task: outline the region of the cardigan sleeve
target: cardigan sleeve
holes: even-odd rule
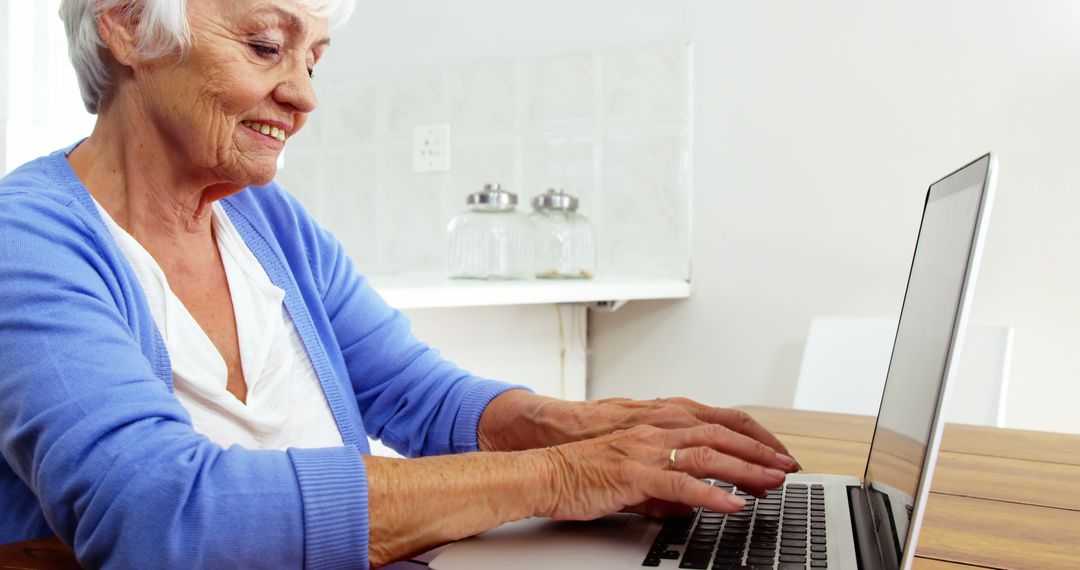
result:
[[[288,451],[252,451],[236,446],[224,450],[193,430],[190,419],[144,353],[149,317],[134,318],[132,296],[142,295],[131,277],[126,284],[122,262],[106,252],[85,211],[32,194],[6,191],[0,197],[0,451],[8,469],[32,491],[50,528],[75,551],[80,563],[91,567],[160,568],[301,567],[367,567],[366,479],[359,450],[354,447]]]
[[[406,316],[386,303],[357,270],[336,239],[326,230],[313,224],[316,255],[312,256],[326,311],[341,351],[368,434],[408,457],[474,451],[478,450],[477,429],[481,415],[490,401],[507,390],[530,388],[476,377],[444,358],[438,351],[415,338]]]

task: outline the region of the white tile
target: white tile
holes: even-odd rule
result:
[[[310,213],[317,216],[321,205],[320,201],[322,184],[325,171],[321,151],[300,147],[294,147],[289,145],[285,153],[285,167],[278,170],[275,180],[280,186],[297,198]]]
[[[465,209],[465,197],[490,182],[497,182],[519,195],[519,212],[530,213],[530,200],[550,187],[560,187],[579,198],[581,213],[593,221],[599,244],[599,272],[686,277],[689,263],[689,130],[690,48],[684,44],[666,46],[515,62],[503,61],[411,74],[359,77],[320,86],[320,104],[306,129],[290,142],[280,179],[335,232],[366,273],[439,272],[445,269],[446,226],[451,217]],[[414,126],[443,123],[451,124],[451,171],[419,174],[412,171],[411,146]]]
[[[351,149],[328,151],[323,155],[324,183],[321,191],[319,215],[316,220],[333,233],[341,243],[346,253],[354,262],[361,273],[377,272],[380,261],[380,238],[376,225],[381,202],[378,187],[378,168],[377,153]]]
[[[524,62],[520,63],[522,112],[525,123],[534,127],[587,126],[596,124],[596,72],[593,55],[588,54]]]
[[[450,185],[448,190],[450,213],[456,213],[464,208],[467,195],[480,190],[488,183],[497,183],[518,195],[519,200],[524,201],[523,189],[519,181],[520,164],[518,139],[514,137],[494,137],[477,139],[455,139],[452,145],[453,164],[450,174]]]
[[[382,207],[380,211],[379,230],[383,247],[384,265],[388,272],[431,272],[443,270],[446,244],[446,226],[448,218],[444,212],[445,191],[448,175],[443,173],[416,173],[412,171],[411,144],[387,145],[381,159],[385,168],[383,182],[379,190]]]
[[[689,162],[688,137],[681,131],[642,132],[612,136],[605,141],[603,207],[599,214],[600,270],[610,272],[684,277],[688,271],[689,189]]]
[[[297,149],[306,150],[314,150],[323,147],[322,123],[325,114],[323,105],[320,101],[315,110],[307,115],[307,119],[305,123],[298,132],[294,131],[287,141],[285,154],[287,161],[289,153]]]
[[[604,84],[603,103],[606,116],[609,120],[644,122],[667,120],[687,120],[689,112],[689,48],[684,44],[663,47],[605,54],[603,58],[603,69]]]
[[[392,77],[387,80],[384,86],[385,131],[386,139],[396,142],[410,142],[414,126],[449,122],[448,105],[445,98],[445,87],[442,73],[426,73]]]
[[[516,121],[514,66],[511,62],[498,64],[471,66],[454,69],[447,73],[447,89],[449,97],[452,135],[488,134],[501,133],[514,129]]]
[[[371,81],[359,80],[333,83],[326,87],[320,97],[320,104],[314,113],[320,113],[320,125],[322,133],[322,143],[329,145],[352,145],[370,143],[377,138],[377,83]]]
[[[600,207],[597,201],[599,177],[598,166],[598,140],[592,137],[580,136],[531,137],[524,146],[522,183],[523,203],[530,204],[533,197],[544,192],[549,188],[560,188],[579,199],[579,211],[586,216]]]

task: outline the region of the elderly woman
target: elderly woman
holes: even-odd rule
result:
[[[334,239],[273,181],[278,155],[317,105],[311,75],[330,43],[329,30],[349,13],[352,3],[297,0],[65,0],[61,9],[85,103],[98,120],[89,138],[16,169],[0,186],[0,543],[56,534],[91,567],[373,567],[527,516],[588,519],[623,510],[662,516],[697,506],[732,512],[742,501],[698,479],[720,477],[761,494],[798,466],[775,437],[743,414],[705,406],[688,400],[564,402],[472,376],[412,337],[406,319],[378,298]],[[369,457],[366,435],[380,439],[414,460]]]

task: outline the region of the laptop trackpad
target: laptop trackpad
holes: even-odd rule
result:
[[[518,570],[585,567],[592,568],[624,568],[641,564],[641,559],[659,525],[656,521],[635,515],[618,514],[591,521],[553,521],[549,519],[530,519],[506,524],[476,536],[445,547],[430,564],[431,568],[439,570],[476,570],[512,568]]]

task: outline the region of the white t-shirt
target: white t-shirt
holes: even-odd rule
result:
[[[248,390],[246,404],[227,391],[227,366],[213,343],[171,289],[161,268],[150,254],[97,203],[105,223],[134,272],[146,296],[155,322],[164,339],[171,360],[175,395],[191,416],[195,429],[223,447],[238,444],[250,449],[284,450],[290,447],[326,447],[343,445],[343,441],[307,352],[292,320],[283,303],[284,291],[273,284],[220,205],[212,204],[212,225],[232,296],[242,367]]]

